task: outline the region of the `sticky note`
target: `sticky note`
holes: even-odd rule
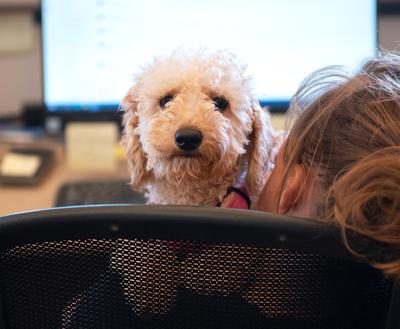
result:
[[[115,150],[115,146],[119,138],[119,131],[115,123],[71,123],[67,125],[65,132],[66,148],[66,161],[69,169],[77,171],[102,171],[109,172],[115,170],[117,166],[117,162]]]
[[[38,170],[41,163],[41,158],[36,155],[28,155],[16,153],[10,153],[5,154],[1,162],[0,169],[1,176],[32,177],[35,175]]]

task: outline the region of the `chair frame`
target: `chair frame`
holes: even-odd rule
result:
[[[188,240],[209,243],[227,243],[244,244],[255,247],[274,248],[284,248],[290,250],[327,256],[342,260],[349,260],[355,262],[365,262],[350,253],[341,242],[341,236],[337,227],[314,221],[254,211],[226,209],[207,207],[130,205],[103,205],[99,206],[83,206],[47,209],[29,212],[13,214],[0,218],[0,251],[12,248],[16,246],[25,244],[67,240],[132,238],[139,239]],[[386,329],[400,329],[400,282],[393,282],[392,295],[388,312]],[[0,297],[0,329],[6,328],[4,323],[3,310]]]

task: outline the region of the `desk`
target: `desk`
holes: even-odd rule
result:
[[[48,208],[53,206],[56,194],[60,186],[67,182],[82,180],[88,180],[125,179],[129,181],[126,161],[120,161],[115,172],[108,173],[100,172],[75,172],[71,171],[66,167],[63,149],[63,144],[52,139],[48,138],[42,138],[29,144],[31,146],[44,147],[53,149],[55,153],[54,163],[50,171],[44,178],[39,185],[30,187],[24,186],[12,186],[0,185],[0,216],[15,212],[19,212],[43,208]],[[5,142],[0,140],[0,158],[7,149],[16,144]],[[27,146],[25,143],[23,146]]]
[[[90,172],[74,172],[69,170],[66,166],[62,143],[49,138],[42,138],[29,144],[30,146],[47,147],[53,149],[55,153],[54,165],[48,174],[43,180],[40,185],[31,187],[21,186],[8,186],[0,185],[0,216],[15,212],[25,211],[43,208],[48,208],[53,206],[57,192],[60,186],[67,182],[83,180],[88,180],[125,179],[128,183],[129,179],[126,161],[120,161],[115,172],[108,173]],[[271,115],[272,123],[275,129],[283,129],[285,119],[284,115],[275,114]],[[0,158],[12,144],[0,140]]]

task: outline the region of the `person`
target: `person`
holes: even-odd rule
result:
[[[278,153],[274,168],[257,204],[258,210],[316,219],[339,225],[346,245],[356,254],[367,257],[364,251],[357,250],[350,237],[356,235],[361,236],[381,247],[380,251],[369,260],[378,268],[382,269],[386,274],[400,277],[400,55],[387,52],[369,60],[355,73],[351,74],[338,67],[330,67],[314,73],[305,80],[294,97],[288,113],[294,120],[283,144]]]

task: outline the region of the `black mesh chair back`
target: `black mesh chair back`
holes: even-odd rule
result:
[[[338,232],[333,228],[303,220],[249,211],[191,207],[151,206],[96,206],[45,210],[2,217],[0,224],[1,328],[81,328],[144,328],[165,329],[228,328],[253,329],[257,328],[326,329],[399,329],[399,298],[397,285],[383,276],[380,272],[353,258],[342,245]]]

